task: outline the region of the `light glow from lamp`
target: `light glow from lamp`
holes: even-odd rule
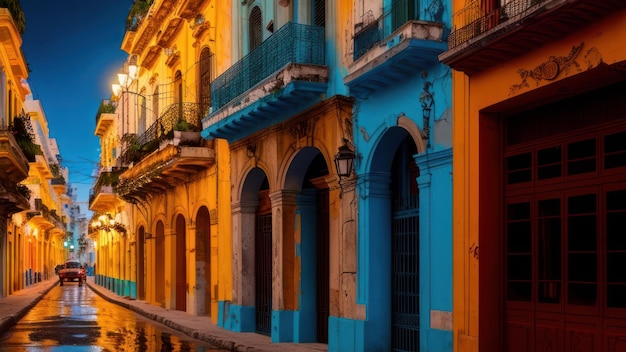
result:
[[[122,89],[121,90],[121,86],[118,84],[112,84],[112,91],[114,96],[119,97]]]
[[[135,65],[129,65],[128,68],[128,77],[129,77],[131,81],[137,79],[138,75],[138,67]]]

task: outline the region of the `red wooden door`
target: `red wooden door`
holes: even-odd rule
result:
[[[626,236],[626,139],[626,123],[619,122],[602,125],[584,132],[578,131],[508,148],[505,158],[504,251],[505,346],[508,351],[609,351],[626,350]]]

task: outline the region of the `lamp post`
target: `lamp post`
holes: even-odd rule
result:
[[[128,92],[130,87],[134,80],[138,78],[138,67],[132,64],[127,66],[127,73],[125,72],[118,73],[118,83],[112,84],[112,92],[115,97],[122,98],[122,94]],[[126,113],[129,109],[125,106],[129,105],[127,96],[122,103],[122,127],[121,136],[123,136],[127,133],[129,133],[129,120]]]

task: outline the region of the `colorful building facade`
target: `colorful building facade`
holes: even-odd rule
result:
[[[102,144],[101,167],[90,208],[103,218],[92,227],[91,236],[97,243],[96,282],[120,294],[144,300],[148,303],[197,315],[208,315],[217,321],[217,301],[228,299],[231,293],[230,212],[228,207],[218,207],[218,203],[229,205],[230,194],[228,146],[222,141],[205,141],[200,136],[200,119],[208,113],[211,99],[209,84],[216,71],[230,56],[230,50],[221,50],[216,44],[229,37],[230,17],[220,15],[229,12],[229,7],[221,7],[206,1],[164,1],[136,1],[129,13],[122,48],[129,56],[113,89],[113,101],[104,104],[95,130]],[[215,30],[218,25],[226,29],[220,32]]]
[[[450,5],[439,2],[334,3],[322,1],[245,1],[221,8],[209,2],[137,1],[147,7],[146,11],[133,7],[122,47],[129,55],[111,105],[99,116],[95,131],[102,141],[101,170],[90,207],[105,216],[91,233],[97,244],[96,282],[117,292],[171,309],[210,315],[216,324],[228,330],[266,334],[273,342],[322,343],[331,351],[406,350],[452,350],[452,192],[451,71],[437,59],[445,49]],[[201,104],[201,140],[186,144],[166,136],[178,124],[167,119],[186,116],[186,104]]]
[[[452,192],[452,127],[451,70],[437,59],[446,48],[446,37],[449,30],[450,3],[438,1],[425,2],[391,1],[355,5],[355,30],[353,44],[353,58],[344,81],[355,99],[354,114],[354,146],[358,156],[354,166],[357,174],[355,202],[358,206],[356,249],[349,254],[355,256],[355,299],[359,312],[330,318],[331,329],[339,332],[332,347],[338,351],[401,350],[446,351],[452,350]]]
[[[272,342],[329,343],[328,316],[337,314],[344,290],[353,295],[347,284],[341,284],[341,256],[344,238],[355,238],[356,227],[344,224],[355,221],[348,202],[354,189],[338,178],[334,161],[335,155],[344,142],[351,140],[352,103],[341,80],[341,63],[346,49],[334,34],[346,32],[344,19],[349,8],[320,1],[307,3],[291,2],[256,1],[242,3],[232,8],[232,63],[211,82],[211,111],[203,121],[203,137],[209,140],[228,142],[230,157],[230,215],[232,222],[232,295],[218,304],[218,325],[237,332],[256,332],[270,337]]]
[[[625,278],[622,274],[626,259],[623,237],[626,211],[626,143],[626,112],[623,96],[626,79],[626,50],[622,44],[626,28],[626,4],[621,1],[514,1],[454,1],[454,28],[449,37],[449,48],[439,59],[453,68],[454,125],[454,350],[459,351],[616,351],[626,348]]]
[[[50,138],[46,117],[39,101],[33,99],[27,80],[28,68],[21,50],[22,36],[25,26],[23,14],[18,5],[9,9],[0,7],[0,29],[4,35],[0,41],[0,112],[0,202],[0,296],[4,297],[35,283],[54,277],[54,266],[63,262],[67,258],[63,242],[67,235],[66,224],[69,218],[66,210],[69,200],[66,193],[67,168],[62,167],[55,139]]]

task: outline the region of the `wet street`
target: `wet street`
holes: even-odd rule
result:
[[[194,339],[144,317],[113,303],[108,302],[85,285],[80,287],[76,284],[69,283],[63,286],[56,286],[12,328],[0,336],[0,351],[148,351],[227,351]]]

